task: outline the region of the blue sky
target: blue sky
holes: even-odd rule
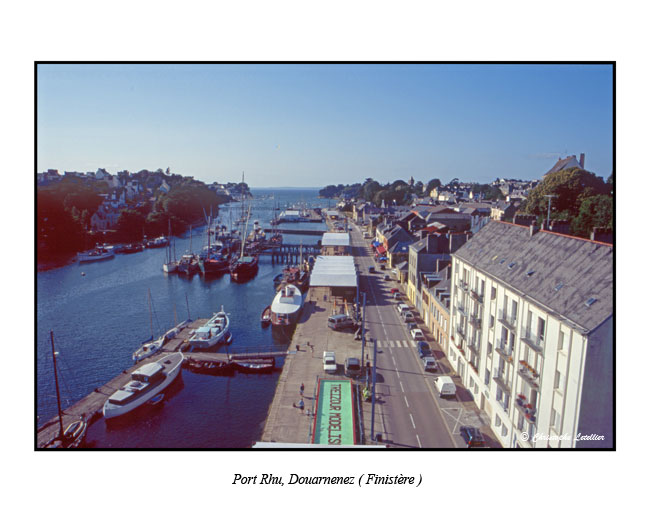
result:
[[[102,167],[111,172],[171,167],[171,171],[209,182],[240,181],[242,172],[252,187],[285,186],[321,187],[330,184],[362,182],[370,176],[383,183],[411,177],[425,182],[431,179],[489,182],[496,177],[539,179],[561,155],[586,153],[586,169],[606,178],[612,171],[612,66],[578,65],[170,65],[79,65],[39,65],[38,70],[37,170],[88,171]]]

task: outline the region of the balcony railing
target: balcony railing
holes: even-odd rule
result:
[[[477,329],[481,329],[481,318],[477,315],[472,314],[471,316],[470,314],[469,320],[470,324],[476,328]]]
[[[498,386],[500,387],[509,394],[510,392],[510,387],[507,383],[504,378],[505,376],[503,371],[498,371],[493,377],[493,379]]]
[[[463,316],[467,317],[467,311],[465,307],[462,304],[458,303],[457,302],[456,306],[459,313]]]
[[[468,349],[478,356],[480,355],[480,344],[476,342],[473,343],[469,344],[468,345]]]
[[[511,346],[504,340],[498,340],[497,345],[495,350],[501,355],[507,359],[512,357],[512,355],[513,351]]]
[[[473,288],[470,292],[471,297],[480,303],[483,303],[484,299],[484,293],[474,289]]]
[[[544,346],[544,335],[535,334],[531,329],[527,328],[522,328],[521,331],[520,338],[528,345],[534,350],[538,352],[543,352]]]
[[[465,281],[461,279],[459,281],[459,285],[463,290],[468,291],[469,287],[468,283]]]
[[[524,361],[520,361],[519,364],[518,374],[533,388],[538,389],[539,387],[539,374],[529,365]]]
[[[515,406],[525,418],[528,422],[532,424],[536,424],[537,417],[536,416],[536,409],[534,404],[528,403],[525,397],[522,398],[523,395],[517,395],[515,402]]]
[[[474,370],[474,371],[478,376],[479,371],[478,370],[478,366],[471,361],[468,363],[470,367]]]
[[[466,339],[466,333],[458,324],[456,327],[456,332],[459,338]]]
[[[507,327],[512,330],[516,330],[516,325],[517,319],[516,315],[511,315],[513,314],[508,315],[506,310],[499,310],[499,321],[503,323]]]

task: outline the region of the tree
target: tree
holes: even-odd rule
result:
[[[604,194],[585,198],[581,203],[579,212],[577,217],[572,220],[571,225],[572,232],[576,235],[589,238],[594,227],[602,227],[613,232],[613,197]]]
[[[435,178],[428,182],[425,193],[425,195],[429,196],[432,191],[436,188],[440,187],[441,186],[441,182],[439,179]]]

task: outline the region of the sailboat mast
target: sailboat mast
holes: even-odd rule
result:
[[[150,320],[150,324],[151,338],[153,341],[153,331],[152,314],[151,297],[150,290],[148,290],[148,301]]]
[[[52,350],[53,364],[55,380],[55,384],[57,400],[58,415],[59,419],[60,431],[60,437],[62,440],[64,431],[63,428],[62,415],[60,395],[58,379],[58,375],[56,361],[56,354],[54,346],[53,335],[53,331],[50,331],[51,345]]]

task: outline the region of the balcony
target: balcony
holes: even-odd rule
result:
[[[511,390],[509,385],[508,385],[504,379],[505,376],[503,371],[498,371],[493,377],[494,382],[503,390],[507,393],[510,394]]]
[[[471,316],[470,314],[469,320],[470,324],[476,329],[481,329],[481,318],[477,315],[472,314]]]
[[[473,364],[475,363],[471,361],[469,362],[468,363],[471,368],[472,368],[477,375],[479,374],[478,368],[476,364]]]
[[[522,328],[520,338],[529,346],[538,353],[542,353],[544,349],[544,336],[542,335],[535,334],[528,328]]]
[[[465,307],[459,303],[458,302],[456,306],[458,311],[462,316],[467,317],[467,311]]]
[[[534,404],[528,403],[526,397],[523,395],[517,395],[515,402],[515,406],[518,411],[523,415],[528,423],[535,425],[537,420],[536,415],[536,410]]]
[[[524,361],[519,361],[519,368],[518,373],[529,385],[535,389],[539,389],[539,374],[529,365]]]
[[[477,357],[480,357],[480,344],[476,342],[469,344],[468,345],[468,349],[474,353]]]
[[[506,310],[499,310],[498,318],[500,322],[504,324],[505,326],[511,330],[516,330],[517,319],[516,315],[508,315]]]
[[[464,290],[464,291],[468,291],[469,287],[468,283],[465,281],[461,279],[460,278],[459,283],[460,288]]]
[[[470,289],[470,295],[473,299],[482,304],[484,300],[484,293],[480,292],[476,290],[472,289],[471,291]]]
[[[463,340],[466,340],[466,333],[458,324],[456,327],[456,332],[459,338]]]
[[[503,340],[499,340],[497,341],[496,352],[498,353],[508,360],[511,360],[512,356],[512,347],[508,345],[507,341]]]

